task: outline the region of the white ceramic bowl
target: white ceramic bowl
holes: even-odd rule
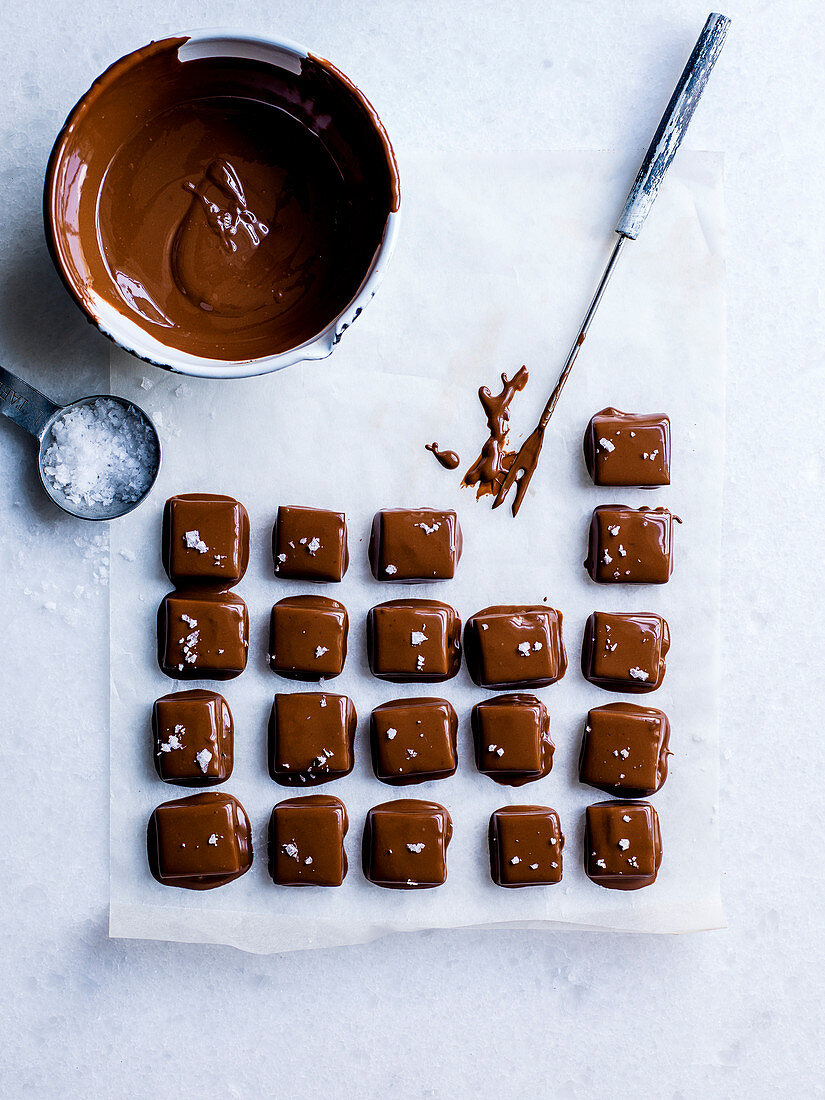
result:
[[[90,294],[79,276],[76,260],[55,225],[60,215],[56,199],[57,183],[61,169],[65,171],[67,137],[94,97],[96,88],[93,84],[71,112],[55,143],[47,170],[44,194],[44,216],[47,239],[54,262],[67,287],[90,321],[118,345],[142,359],[181,374],[215,378],[235,378],[265,374],[304,360],[320,360],[330,355],[346,329],[352,324],[375,294],[385,272],[395,244],[399,225],[399,210],[388,209],[382,240],[355,295],[342,312],[311,339],[294,348],[264,357],[241,361],[202,358],[166,345],[96,293]],[[247,35],[229,30],[214,30],[188,33],[169,37],[186,40],[177,52],[181,61],[212,57],[236,58],[261,62],[296,74],[309,54],[307,50],[292,42]],[[397,167],[387,135],[374,109],[360,91],[341,73],[340,80],[358,98],[386,148],[389,173],[397,180]],[[139,55],[139,50],[115,63],[126,71],[131,60]]]

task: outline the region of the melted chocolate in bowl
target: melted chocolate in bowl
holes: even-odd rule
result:
[[[56,261],[74,296],[94,320],[101,300],[164,345],[190,356],[225,361],[257,360],[295,349],[322,333],[355,299],[380,247],[389,214],[399,208],[398,178],[392,149],[371,107],[345,77],[323,60],[285,55],[291,68],[246,58],[197,56],[181,62],[178,52],[188,38],[156,42],[122,59],[103,74],[72,113],[53,151],[46,184],[47,227]]]

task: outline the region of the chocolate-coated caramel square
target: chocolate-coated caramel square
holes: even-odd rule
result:
[[[662,858],[662,850],[659,820],[655,808],[648,802],[605,801],[588,807],[586,811],[584,846],[584,860],[586,873],[595,883],[608,889],[637,890],[655,882]]]
[[[248,654],[249,619],[246,605],[241,597],[230,591],[212,591],[204,589],[189,589],[170,592],[161,603],[158,613],[158,659],[162,671],[174,679],[230,679],[239,675],[245,668]]]
[[[658,614],[646,612],[638,613],[615,613],[595,612],[587,619],[582,648],[582,671],[585,678],[596,686],[616,692],[644,693],[656,690],[662,683],[666,670],[666,657],[670,644],[668,623]]]
[[[663,584],[669,580],[672,570],[672,537],[674,517],[667,509],[633,509],[618,505],[598,507],[594,510],[590,524],[588,556],[584,564],[594,582],[605,584]]]
[[[550,734],[550,718],[545,706],[536,696],[529,694],[510,694],[483,701],[473,707],[471,719],[474,741],[476,763],[479,771],[502,785],[518,786],[540,779],[549,774],[552,768],[554,747]]]
[[[210,584],[228,588],[241,580],[248,566],[250,529],[248,513],[244,506],[232,497],[204,493],[175,495],[167,500],[164,511],[162,537],[162,560],[167,573],[174,584],[184,586]]]
[[[298,506],[280,506],[273,530],[273,556],[275,574],[282,578],[297,579],[322,583],[341,581],[349,565],[346,519],[343,513]]]
[[[306,595],[286,598],[273,605],[270,626],[270,665],[274,671],[287,678],[305,681],[314,681],[337,676],[343,671],[347,651],[348,617],[346,609],[340,602],[325,597]]]
[[[373,710],[370,723],[373,770],[378,779],[389,784],[404,785],[445,778],[453,775],[457,768],[457,734],[458,720],[455,710],[447,700],[439,698],[414,698],[391,701]]]
[[[369,558],[374,577],[380,581],[417,583],[453,578],[462,550],[462,534],[455,512],[429,509],[391,509],[378,512],[374,517],[369,548]]]
[[[354,744],[357,716],[353,705],[348,697],[326,693],[303,692],[275,695],[269,722],[269,771],[272,779],[285,786],[311,786],[329,782],[349,774],[354,767]]]
[[[551,808],[533,805],[512,805],[497,810],[491,815],[489,827],[490,864],[493,881],[502,887],[515,888],[556,884],[562,880],[562,852],[564,841],[557,812]]]
[[[461,622],[453,608],[441,602],[418,599],[385,602],[369,610],[367,625],[368,654],[371,671],[378,678],[395,682],[440,682],[454,677],[460,669],[461,653]]]
[[[606,408],[592,417],[585,433],[583,448],[588,471],[595,485],[652,488],[670,484],[670,422],[665,414],[627,414],[612,408]]]
[[[467,622],[464,635],[465,655],[470,676],[478,686],[491,689],[512,689],[548,686],[562,678],[568,666],[562,631],[562,613],[554,609],[540,606],[494,606],[486,608],[472,616]]]
[[[233,767],[233,724],[231,712],[224,698],[216,692],[196,689],[166,695],[155,701],[152,717],[155,767],[159,778],[166,782],[193,787],[205,787],[223,782],[230,777]]]
[[[336,887],[342,884],[347,872],[347,859],[344,847],[344,839],[348,830],[348,816],[343,801],[333,796],[315,795],[283,801],[274,807],[269,822],[269,872],[275,884],[285,886],[313,886]]]
[[[659,790],[667,778],[668,747],[670,728],[667,716],[660,710],[619,702],[592,709],[589,713],[586,722],[580,757],[579,774],[581,782],[619,797],[646,797]]]
[[[238,878],[249,870],[253,859],[251,829],[248,817],[241,803],[231,795],[215,792],[205,792],[192,796],[167,802],[157,807],[150,818],[147,834],[147,847],[150,869],[156,880],[165,885],[198,890],[211,889]]]
[[[365,824],[362,849],[362,860],[365,877],[378,886],[393,889],[410,890],[431,888],[444,884],[447,876],[446,853],[452,834],[452,822],[448,812],[440,803],[403,799],[374,806],[368,813]]]

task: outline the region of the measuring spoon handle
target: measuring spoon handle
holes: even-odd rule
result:
[[[645,156],[616,227],[616,232],[634,241],[638,236],[656,197],[665,174],[680,144],[724,43],[730,22],[729,18],[713,12],[708,18],[667,107]]]
[[[48,423],[60,407],[40,392],[6,369],[0,366],[0,412],[40,440]]]

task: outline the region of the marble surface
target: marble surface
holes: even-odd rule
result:
[[[819,4],[739,1],[728,45],[688,137],[691,148],[723,149],[727,157],[729,357],[728,451],[724,543],[722,778],[720,809],[727,931],[675,938],[526,933],[431,933],[342,950],[259,958],[218,947],[113,941],[107,938],[107,533],[56,514],[37,483],[31,443],[12,424],[0,424],[0,615],[7,643],[2,678],[6,840],[0,858],[4,903],[0,934],[0,1089],[5,1096],[502,1096],[602,1097],[640,1090],[657,1097],[822,1096],[819,1070],[823,891],[815,841],[823,828],[820,719],[825,697],[820,667],[817,576],[807,560],[822,539],[823,451],[811,413],[823,395],[825,199],[819,172],[825,158],[823,26]],[[612,148],[630,177],[707,11],[689,0],[590,0],[586,3],[376,2],[257,3],[177,0],[173,22],[166,3],[32,1],[4,11],[0,55],[6,103],[0,119],[0,357],[59,399],[105,387],[108,346],[77,314],[49,265],[40,222],[41,179],[51,142],[66,112],[94,75],[115,57],[149,39],[188,26],[235,25],[303,40],[355,76],[376,104],[399,148],[491,147]]]

